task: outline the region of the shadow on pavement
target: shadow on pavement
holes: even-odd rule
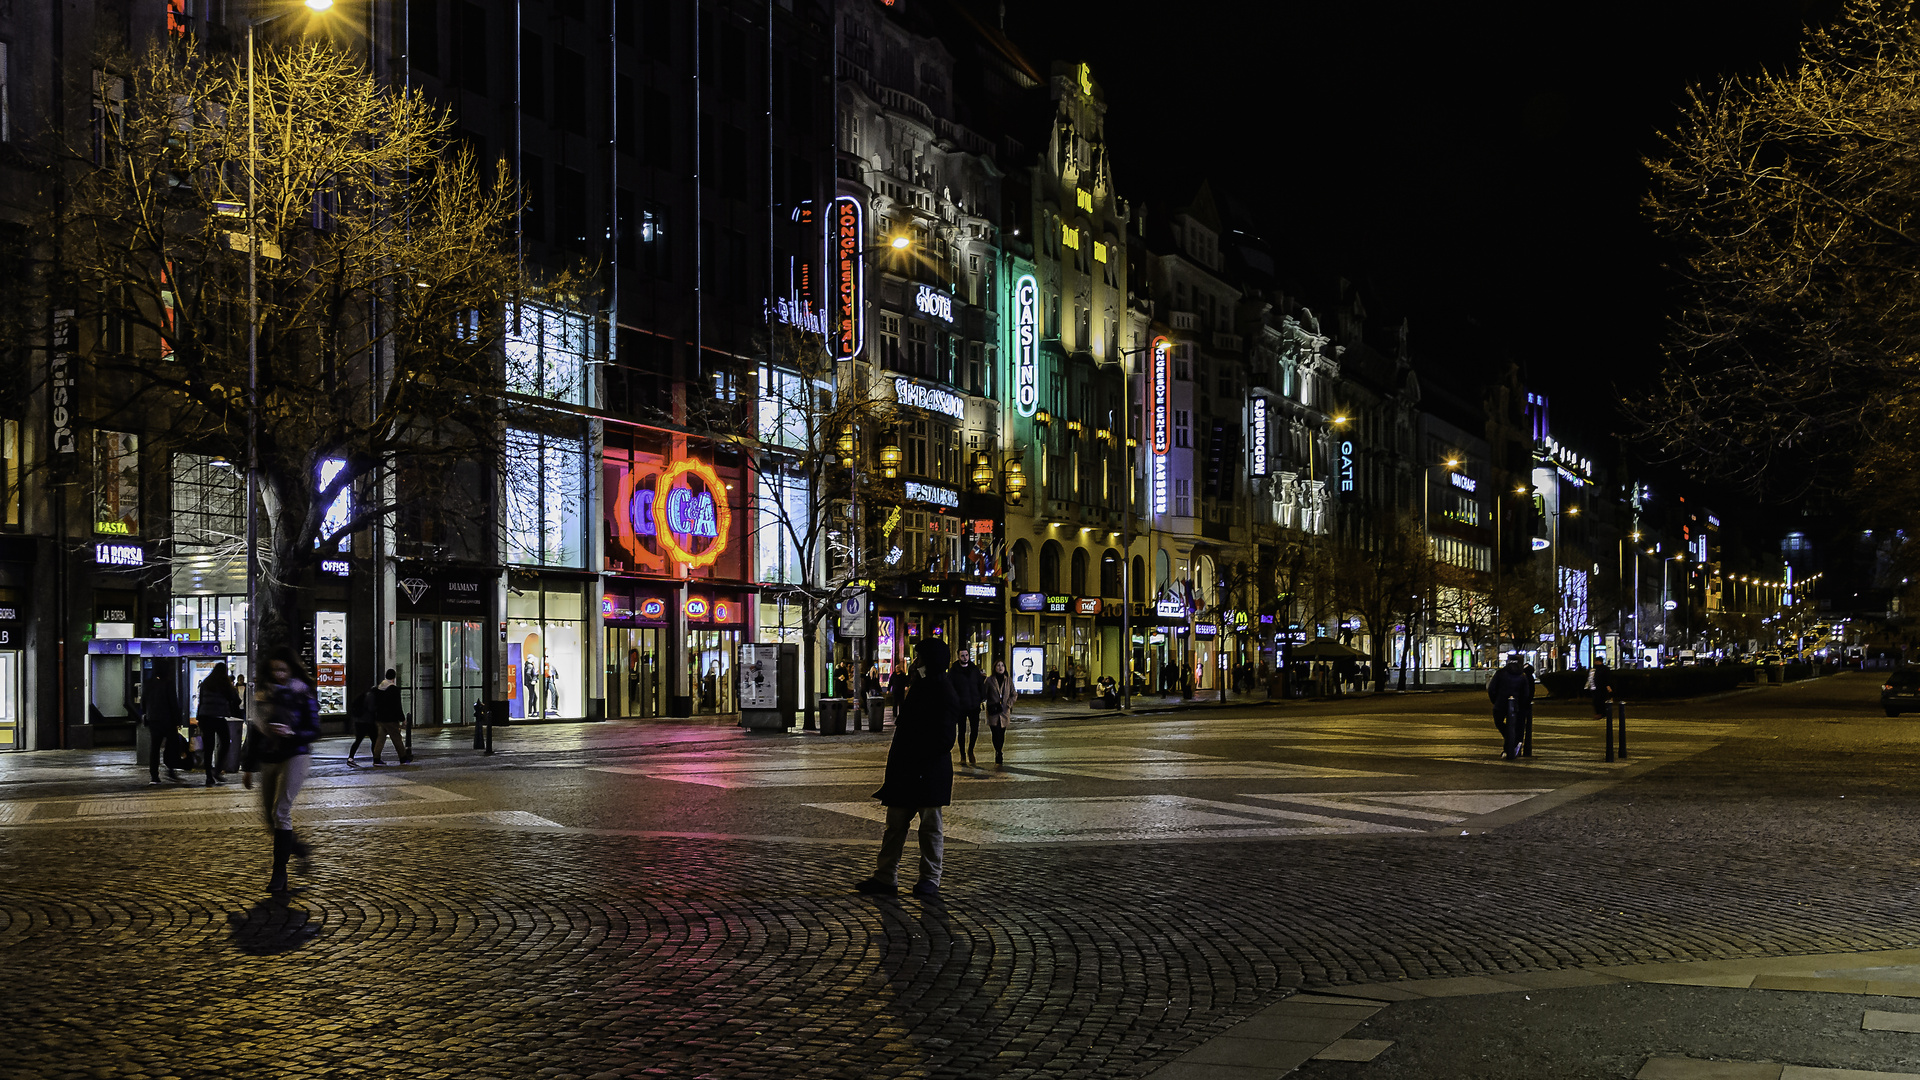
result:
[[[319,935],[322,929],[306,910],[291,906],[283,900],[268,898],[260,901],[250,911],[230,917],[234,944],[243,953],[256,956],[275,955],[296,949]]]

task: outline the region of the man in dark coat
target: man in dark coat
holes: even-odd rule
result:
[[[1608,703],[1614,696],[1614,688],[1610,669],[1604,660],[1596,660],[1587,680],[1586,687],[1592,702],[1594,719],[1605,721],[1608,717]]]
[[[148,765],[152,784],[161,784],[160,769],[165,757],[169,740],[177,739],[182,717],[178,697],[173,684],[173,671],[166,661],[157,661],[142,687],[141,698],[142,718],[149,735]],[[179,782],[183,779],[170,762],[167,766],[168,781]]]
[[[857,892],[890,895],[897,891],[897,868],[904,851],[906,831],[919,816],[920,876],[911,891],[917,895],[938,897],[943,859],[942,808],[951,802],[953,779],[951,755],[961,703],[949,677],[949,646],[938,638],[920,641],[911,671],[895,680],[896,731],[888,756],[883,787],[875,795],[887,809],[887,823],[875,873],[855,887]]]
[[[1516,652],[1510,654],[1506,664],[1493,675],[1488,684],[1488,693],[1494,708],[1494,724],[1502,734],[1504,745],[1502,757],[1510,760],[1519,757],[1522,747],[1524,710],[1530,709],[1533,696],[1534,678],[1524,667],[1522,654]]]

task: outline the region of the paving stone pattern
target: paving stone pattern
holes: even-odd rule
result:
[[[950,849],[945,902],[859,898],[844,889],[870,868],[870,847],[497,830],[314,829],[318,865],[290,906],[262,900],[262,837],[236,829],[0,831],[0,1026],[0,1077],[267,1077],[1141,1077],[1300,989],[1620,964],[1912,947],[1920,938],[1903,783],[1917,757],[1881,754],[1871,777],[1851,754],[1737,740],[1690,765],[1683,783],[1665,769],[1488,835]],[[1702,801],[1751,786],[1737,814]]]

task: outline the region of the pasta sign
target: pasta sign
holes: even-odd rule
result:
[[[853,360],[861,350],[864,334],[864,282],[860,270],[861,246],[864,236],[861,204],[857,198],[843,196],[833,199],[829,212],[830,262],[833,269],[834,299],[831,344],[835,361]]]
[[[711,566],[727,548],[731,513],[725,498],[725,489],[711,466],[696,461],[680,461],[671,466],[660,478],[651,504],[655,535],[670,558],[690,568]],[[693,550],[702,538],[708,542],[699,550]]]
[[[1037,283],[1032,275],[1024,275],[1017,281],[1015,292],[1015,360],[1014,383],[1017,411],[1020,416],[1029,417],[1035,415],[1037,408],[1037,358],[1038,322]]]

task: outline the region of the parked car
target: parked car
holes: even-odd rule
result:
[[[1898,717],[1903,710],[1920,710],[1920,668],[1903,668],[1890,672],[1882,686],[1881,701],[1887,716]]]

